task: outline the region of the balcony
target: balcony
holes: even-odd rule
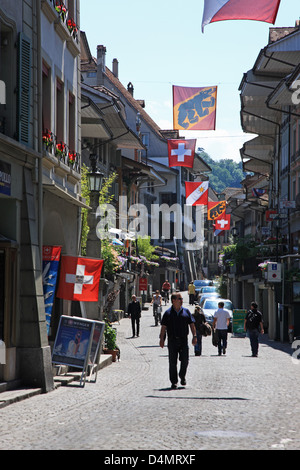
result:
[[[43,134],[43,184],[46,189],[57,194],[58,196],[68,200],[73,203],[82,207],[87,207],[84,202],[80,194],[80,179],[81,181],[80,167],[81,161],[80,154],[74,151],[71,151],[67,145],[61,141],[57,142],[56,136],[51,131],[47,130]]]

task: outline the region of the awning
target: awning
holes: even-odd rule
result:
[[[82,94],[84,92],[84,96],[94,103],[100,114],[99,113],[98,120],[101,115],[107,129],[109,129],[110,135],[109,141],[114,142],[118,148],[144,150],[146,149],[139,137],[128,126],[122,114],[121,105],[119,104],[115,95],[104,87],[91,87],[81,83]]]
[[[164,179],[153,167],[142,162],[139,162],[126,157],[122,156],[122,167],[123,171],[127,171],[134,175],[134,178],[139,179],[140,184],[146,180],[147,181],[150,179],[161,183],[162,184],[166,183],[165,177]]]
[[[263,77],[255,75],[252,69],[243,75],[244,76],[239,88],[241,92],[241,124],[244,131],[256,134],[263,134],[269,136],[275,135],[277,130],[277,125],[280,121],[281,117],[281,113],[268,108],[266,104],[266,101],[268,97],[274,90],[277,87],[279,80],[273,77]]]
[[[103,118],[103,115],[99,109],[95,104],[88,96],[82,95],[81,97],[82,101],[81,114],[81,132],[83,138],[90,138],[109,139],[112,137],[112,133],[107,126]]]

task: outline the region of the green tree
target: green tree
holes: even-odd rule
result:
[[[150,242],[150,236],[145,236],[147,237],[138,237],[137,242],[138,249],[139,253],[139,255],[145,256],[148,260],[155,260],[159,258],[160,257],[154,254],[155,248]]]

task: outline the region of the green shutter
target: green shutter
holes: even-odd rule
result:
[[[31,77],[31,40],[22,33],[19,33],[18,40],[18,61],[17,66],[18,70],[17,103],[17,124],[18,140],[22,143],[28,145],[30,135],[29,131],[30,115],[30,99]]]

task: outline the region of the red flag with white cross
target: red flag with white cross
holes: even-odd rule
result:
[[[214,225],[216,230],[230,230],[230,214],[223,213],[219,218],[215,219],[215,221]]]
[[[181,166],[193,168],[195,151],[196,139],[187,139],[189,140],[181,139],[183,140],[177,139],[168,139],[168,147],[169,167],[174,167]]]
[[[57,297],[68,300],[87,301],[98,301],[100,276],[103,265],[103,260],[84,258],[85,257],[63,256],[62,255],[61,264],[59,286],[58,285]]]

